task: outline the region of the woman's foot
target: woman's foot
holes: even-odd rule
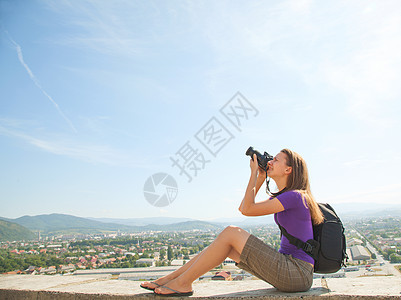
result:
[[[154,282],[144,282],[140,284],[140,288],[141,287],[148,290],[153,290],[158,287],[160,287],[160,285]]]
[[[170,281],[162,286],[155,288],[154,292],[159,295],[167,295],[176,296],[181,294],[186,295],[192,295],[193,292],[191,283],[181,283],[179,279],[175,279]]]
[[[163,285],[169,282],[171,280],[166,277],[168,276],[164,276],[164,277],[159,278],[156,280],[148,282],[144,282],[140,284],[141,287],[145,289],[152,290],[156,290],[154,289],[160,287]]]

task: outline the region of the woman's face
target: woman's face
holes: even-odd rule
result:
[[[290,174],[292,170],[292,168],[287,165],[287,156],[284,152],[279,152],[274,158],[274,159],[268,162],[268,166],[267,175],[268,176],[273,179],[278,177],[282,177]]]

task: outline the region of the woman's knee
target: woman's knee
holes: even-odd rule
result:
[[[230,225],[226,227],[220,234],[221,235],[227,235],[234,234],[241,231],[242,230],[241,228],[234,225]]]
[[[250,235],[247,231],[237,226],[232,225],[228,226],[220,233],[218,237],[221,239],[229,239],[230,241],[242,239],[246,238]]]

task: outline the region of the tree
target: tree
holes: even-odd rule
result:
[[[401,261],[401,256],[394,253],[392,253],[389,258],[390,258],[390,262],[393,263],[400,263]]]
[[[391,254],[395,253],[395,249],[386,249],[383,254],[383,255],[386,260],[390,260],[390,258]]]
[[[170,262],[172,260],[173,256],[173,252],[171,247],[169,244],[167,252],[167,258]]]
[[[166,255],[167,254],[165,249],[161,249],[160,252],[160,258],[161,260],[165,259]]]

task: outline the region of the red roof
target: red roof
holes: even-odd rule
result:
[[[222,271],[220,272],[216,272],[215,276],[212,277],[221,277],[225,278],[225,279],[230,277],[231,275],[231,273],[226,271]]]

